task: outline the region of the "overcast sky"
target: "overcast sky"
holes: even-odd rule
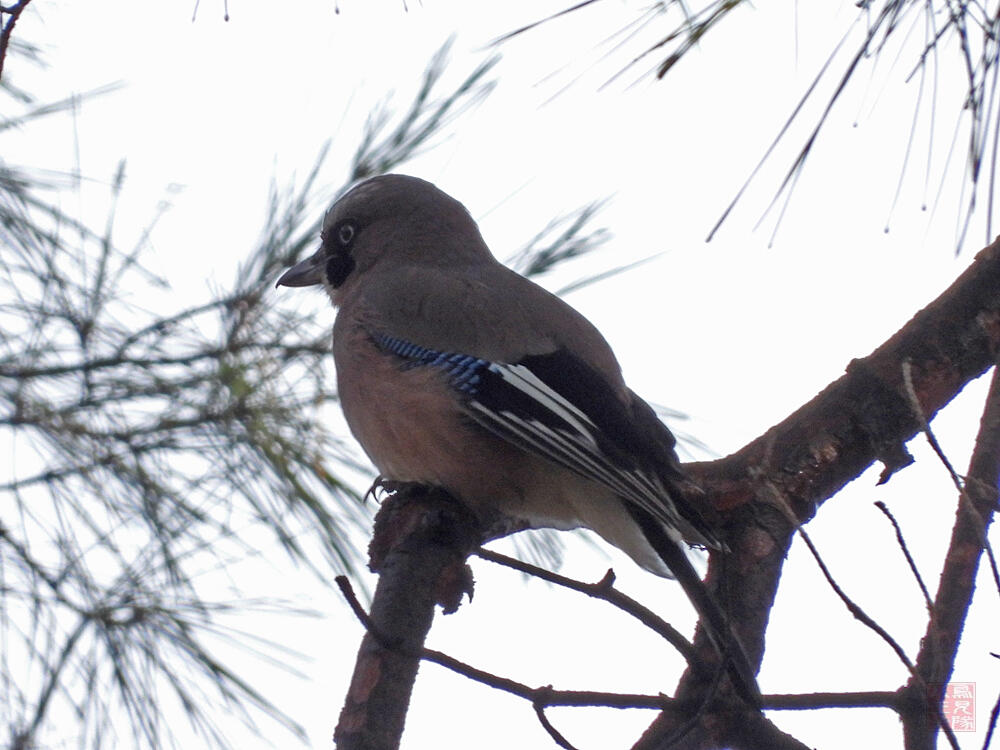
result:
[[[926,124],[919,125],[897,205],[893,208],[920,81],[903,82],[922,37],[916,26],[905,52],[868,65],[835,110],[776,232],[774,212],[756,226],[830,88],[789,136],[711,243],[704,240],[843,34],[863,31],[855,2],[763,4],[741,9],[662,82],[642,75],[654,57],[603,87],[643,46],[640,38],[604,59],[600,42],[639,13],[644,3],[607,0],[503,44],[496,92],[404,171],[430,179],[467,205],[497,255],[507,257],[548,221],[597,198],[612,198],[598,220],[615,235],[599,268],[662,253],[648,265],[568,297],[603,330],[622,361],[629,384],[647,399],[691,415],[681,427],[722,456],[762,433],[842,373],[849,360],[868,353],[952,282],[984,242],[980,223],[957,259],[954,252],[965,146],[961,130],[942,191],[938,193],[964,89],[960,69],[941,67],[930,176]],[[323,181],[339,185],[370,109],[394,90],[405,105],[433,51],[457,33],[450,78],[456,82],[487,54],[492,39],[567,2],[413,2],[344,0],[289,3],[230,2],[227,23],[220,2],[184,3],[64,3],[36,0],[16,30],[46,51],[48,69],[21,71],[12,59],[4,73],[45,100],[123,79],[125,89],[85,104],[76,116],[26,130],[17,161],[55,169],[71,168],[78,154],[83,174],[109,180],[120,157],[129,159],[120,240],[138,233],[161,199],[173,203],[153,238],[152,266],[171,280],[175,305],[194,303],[227,286],[258,235],[270,182],[306,174],[325,139],[335,139]],[[681,665],[671,650],[614,611],[476,562],[476,601],[451,617],[437,619],[429,645],[528,684],[635,692],[671,692]],[[889,503],[934,585],[955,505],[947,476],[918,439],[910,446],[919,463],[876,489],[877,466],[822,509],[810,532],[841,584],[914,655],[924,624],[922,604],[874,501]],[[764,692],[891,689],[903,682],[903,669],[885,645],[852,619],[795,545],[773,615],[760,684]],[[547,747],[529,706],[429,666],[422,668],[403,747]],[[334,596],[305,581],[293,591],[327,613],[322,620],[284,622],[273,632],[315,660],[297,665],[310,679],[297,681],[266,673],[280,705],[307,727],[314,747],[328,747],[361,631]],[[897,721],[888,711],[772,713],[779,725],[806,742],[830,749],[901,746]],[[612,551],[607,558],[572,539],[564,573],[594,580],[612,563],[624,589],[689,631],[694,617],[678,587],[643,573]],[[996,650],[997,600],[985,583],[973,611],[954,679],[978,683],[978,723],[984,728],[1000,682],[986,649]],[[551,712],[555,724],[581,748],[627,747],[653,718],[650,712],[570,709]],[[956,467],[967,464],[984,391],[977,382],[938,418],[937,431]],[[257,597],[285,591],[295,576],[254,567]],[[79,197],[83,212],[103,216],[105,192],[94,189]],[[983,731],[957,735],[963,747],[980,747]],[[273,305],[293,304],[294,291],[275,290]],[[546,282],[557,289],[581,271],[569,270]]]

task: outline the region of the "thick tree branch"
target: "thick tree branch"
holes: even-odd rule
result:
[[[786,555],[797,526],[808,522],[824,502],[878,459],[885,465],[880,482],[912,461],[904,446],[922,427],[910,406],[903,366],[909,362],[910,384],[928,421],[970,381],[992,366],[1000,352],[1000,242],[995,242],[977,254],[976,260],[951,286],[873,353],[848,365],[846,373],[796,412],[736,453],[717,461],[689,464],[685,467],[699,482],[724,518],[731,555],[711,555],[707,581],[728,613],[749,657],[759,664],[764,648],[764,636]],[[750,747],[738,725],[718,721],[690,740],[690,747]],[[665,713],[654,723],[639,746],[652,748],[676,729],[676,723]],[[689,671],[676,694],[681,699],[699,686]],[[705,633],[699,629],[695,639],[696,648],[707,647]]]
[[[334,736],[340,750],[387,750],[398,747],[426,635],[430,628],[436,604],[442,604],[446,613],[456,610],[464,592],[471,592],[471,576],[465,563],[467,556],[483,542],[477,522],[466,509],[442,492],[407,484],[381,505],[370,550],[370,567],[380,575],[348,694]]]
[[[929,622],[916,663],[917,676],[908,683],[905,693],[909,700],[902,716],[906,750],[928,750],[936,746],[937,723],[935,717],[951,675],[958,646],[974,591],[976,575],[986,542],[986,534],[997,507],[1000,472],[1000,368],[995,368],[964,489],[960,494],[955,523]]]
[[[776,483],[794,505],[800,524],[812,519],[821,504],[878,459],[886,465],[882,481],[911,461],[903,445],[920,429],[905,396],[903,364],[909,361],[914,391],[928,421],[970,381],[983,373],[995,362],[1000,346],[1000,240],[981,251],[974,262],[944,293],[917,314],[908,323],[868,357],[851,361],[845,374],[801,408],[736,453],[717,461],[687,464],[685,468],[706,488],[718,509],[738,518],[738,507],[756,499],[761,485],[754,476]]]

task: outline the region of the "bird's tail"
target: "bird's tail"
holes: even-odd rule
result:
[[[647,540],[676,578],[699,615],[702,624],[726,666],[737,691],[753,705],[760,706],[761,698],[755,675],[745,651],[729,625],[726,617],[692,565],[687,553],[679,543],[670,538],[660,523],[641,508],[626,504]]]

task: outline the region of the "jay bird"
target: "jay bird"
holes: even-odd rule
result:
[[[340,401],[349,427],[384,479],[439,486],[470,508],[487,528],[589,528],[654,574],[679,580],[743,696],[759,701],[752,668],[722,613],[688,559],[684,542],[725,549],[701,510],[691,502],[698,495],[681,471],[672,434],[646,402],[627,387],[612,349],[595,327],[567,303],[495,260],[466,207],[425,180],[390,173],[363,181],[336,201],[324,218],[319,250],[284,273],[277,284],[292,287],[321,285],[339,310],[333,328],[333,350]]]

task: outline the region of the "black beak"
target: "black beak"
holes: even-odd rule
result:
[[[326,255],[322,246],[315,254],[301,261],[289,269],[278,279],[276,286],[301,287],[323,284],[324,279]]]

